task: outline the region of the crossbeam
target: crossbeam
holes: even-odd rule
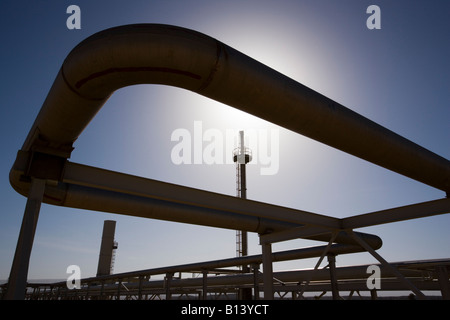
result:
[[[341,219],[341,225],[343,229],[352,229],[365,227],[413,219],[426,217],[436,215],[450,213],[450,198],[441,199],[410,205],[364,214]]]

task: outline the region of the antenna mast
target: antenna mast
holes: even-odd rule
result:
[[[245,199],[247,198],[246,179],[246,164],[252,160],[252,155],[250,149],[245,147],[244,140],[244,131],[239,131],[239,147],[233,151],[233,159],[236,164],[236,196]],[[237,230],[236,235],[236,252],[238,257],[247,256],[248,254],[248,247],[247,232],[239,230]]]

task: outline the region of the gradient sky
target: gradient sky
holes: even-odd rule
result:
[[[9,275],[26,200],[11,188],[8,178],[10,168],[67,54],[81,41],[92,34],[110,27],[134,23],[164,23],[190,28],[207,34],[223,42],[438,154],[450,160],[450,41],[449,1],[366,1],[362,0],[276,1],[154,1],[150,0],[42,1],[2,0],[0,4],[1,66],[0,187],[0,279],[6,279]],[[235,166],[231,164],[205,164],[175,165],[171,160],[171,150],[177,144],[170,138],[175,129],[184,128],[193,133],[194,121],[201,121],[203,129],[228,130],[279,130],[279,171],[273,175],[260,175],[260,164],[248,165],[248,199],[280,205],[341,218],[445,197],[442,192],[206,98],[178,88],[156,85],[140,85],[121,89],[112,96],[76,142],[70,161],[235,196]],[[96,274],[103,221],[107,219],[117,220],[116,239],[119,243],[114,273],[171,265],[235,257],[235,231],[58,207],[43,204],[41,208],[29,270],[29,279],[65,279],[67,265],[80,265],[82,278]],[[450,214],[359,229],[380,236],[384,246],[378,251],[387,261],[450,258]],[[369,30],[366,26],[367,6],[377,4],[381,10],[381,30]],[[81,30],[68,30],[66,9],[71,3],[81,7]],[[368,253],[337,257],[337,265],[362,264],[376,262]],[[275,264],[273,269],[314,268],[316,259]],[[294,240],[273,245],[275,251],[315,245],[312,241]],[[249,254],[260,254],[257,235],[249,234]]]

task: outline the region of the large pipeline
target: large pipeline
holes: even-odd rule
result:
[[[75,141],[114,91],[120,88],[136,84],[164,84],[186,89],[239,109],[271,122],[439,189],[449,192],[450,162],[375,123],[226,45],[206,35],[187,29],[165,25],[142,24],[118,27],[99,32],[80,43],[66,58],[23,145],[10,174],[11,185],[22,194],[28,195],[30,177],[44,178],[54,184],[46,186],[44,202],[55,204],[55,199],[48,195],[54,193],[58,195],[57,204],[72,207],[134,215],[144,212],[146,217],[153,218],[192,223],[205,222],[202,218],[209,213],[201,206],[181,206],[170,198],[164,201],[103,189],[63,182],[61,180]],[[217,212],[212,219],[213,226],[234,228],[247,218],[244,214],[219,216],[225,212]],[[244,223],[244,227],[257,232],[266,232],[271,226],[261,227],[259,216],[252,226]],[[379,247],[382,241],[375,236],[374,248]],[[21,157],[24,153],[28,156],[25,166]],[[272,227],[279,228],[280,222],[271,222]]]
[[[140,24],[117,27],[100,32],[79,43],[66,58],[21,150],[28,151],[33,149],[68,157],[72,150],[74,142],[112,93],[119,88],[136,84],[161,84],[175,86],[189,90],[249,113],[278,125],[446,192],[450,192],[450,161],[437,155],[270,68],[224,44],[204,34],[175,26],[148,24]]]

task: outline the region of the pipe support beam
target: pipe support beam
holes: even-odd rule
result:
[[[330,231],[308,234],[305,238],[321,241],[328,241],[332,230],[340,228],[340,219],[313,213],[224,195],[130,175],[74,163],[66,161],[60,182],[46,187],[43,200],[46,203],[75,208],[128,215],[170,221],[254,232],[261,234],[279,231],[302,226],[306,228],[317,225]],[[27,190],[26,181],[16,177],[22,177],[26,174],[29,161],[29,153],[21,151],[10,175],[10,180],[17,183],[13,185],[18,192],[24,194]],[[382,240],[375,235],[360,234],[375,250],[382,246]],[[336,242],[340,243],[355,244],[354,240],[349,237],[345,232],[341,232]]]

